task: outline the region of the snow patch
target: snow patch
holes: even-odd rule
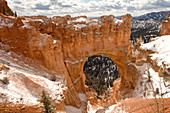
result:
[[[132,50],[132,57],[134,57],[138,56],[139,52],[137,49],[136,50]]]
[[[165,22],[168,22],[168,20],[165,20]]]
[[[120,20],[116,18],[114,18],[114,20],[115,24],[119,24],[117,23],[121,24],[123,21],[124,20]]]
[[[85,22],[86,24],[89,23],[94,23],[99,21],[96,19],[94,19],[81,17],[79,18],[78,18],[75,20],[70,21],[69,19],[67,22],[69,24],[73,23],[77,23],[80,22],[78,23]]]
[[[60,41],[58,40],[53,40],[53,44],[57,43],[58,42]]]
[[[9,80],[9,84],[5,84],[0,81],[0,92],[1,96],[2,94],[6,96],[0,99],[1,102],[3,102],[5,98],[7,101],[12,102],[16,104],[22,104],[31,105],[35,105],[40,103],[39,101],[41,98],[42,89],[48,92],[50,97],[51,97],[53,101],[54,99],[56,103],[60,103],[64,98],[64,92],[67,88],[60,82],[55,82],[51,81],[46,78],[37,75],[33,75],[19,70],[8,66],[3,64],[0,65],[2,66],[4,66],[9,69],[4,70],[4,67],[2,71],[1,69],[0,75],[0,79],[3,80],[4,77],[7,77]]]
[[[168,69],[169,67],[170,69],[170,35],[165,35],[167,36],[163,36],[155,38],[155,40],[151,42],[146,44],[142,44],[141,47],[141,49],[154,51],[156,53],[151,54],[151,58],[152,60],[156,60],[157,64],[157,65],[162,67],[162,63],[166,64]]]
[[[132,94],[132,97],[135,98],[141,97],[144,98],[154,98],[153,90],[154,91],[156,91],[157,88],[159,90],[159,94],[157,94],[157,97],[160,98],[161,96],[161,91],[162,93],[169,92],[170,90],[167,86],[164,85],[166,84],[170,84],[170,82],[168,81],[164,81],[166,80],[162,77],[159,77],[159,76],[158,72],[156,72],[152,69],[150,65],[145,63],[141,66],[137,66],[134,64],[136,67],[140,72],[142,76],[139,77],[137,83],[137,84]],[[170,94],[168,93],[163,95],[164,98],[169,98],[170,96]],[[150,78],[148,75],[149,72]]]
[[[37,19],[25,18],[25,20],[20,20],[22,21],[24,25],[23,24],[22,28],[31,28],[30,22],[32,21],[33,22],[43,22],[43,23],[45,22],[41,19]]]
[[[80,29],[87,26],[84,24],[77,24],[73,26],[75,27],[76,31],[78,29]]]
[[[88,113],[97,113],[95,112],[99,109],[103,109],[103,107],[98,105],[96,106],[92,106],[88,100],[87,104],[88,103],[87,107],[88,105]]]
[[[125,111],[124,111],[120,105],[119,107],[119,103],[114,105],[113,105],[108,108],[105,112],[106,113],[129,113]]]
[[[86,18],[80,17],[82,18],[78,18],[72,22],[84,22],[88,23],[89,22],[87,18]]]
[[[64,61],[64,62],[72,64],[76,64],[80,62],[83,62],[83,59],[79,60],[76,60],[75,62],[67,60]]]
[[[22,21],[24,25],[23,24],[22,28],[31,28],[30,23],[29,25],[30,19],[29,18],[25,18],[25,20],[20,20]]]
[[[0,28],[6,27],[10,28],[13,27],[14,23],[9,19],[8,18],[4,18],[0,17]]]
[[[30,19],[33,21],[44,22],[42,19]]]

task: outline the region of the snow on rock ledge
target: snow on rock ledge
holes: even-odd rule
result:
[[[168,66],[165,68],[170,68],[170,58],[169,60],[170,56],[170,35],[167,35],[163,36],[155,38],[155,40],[151,42],[146,44],[142,44],[141,47],[141,49],[146,50],[150,50],[156,53],[151,54],[151,58],[152,60],[156,60],[157,61],[157,65],[160,66],[161,66],[163,62],[165,64]]]
[[[157,94],[156,97],[159,98],[169,98],[170,96],[169,91],[169,81],[167,77],[169,76],[170,72],[169,73],[170,65],[170,59],[169,61],[170,55],[170,35],[165,36],[157,37],[156,37],[149,43],[144,44],[140,43],[141,45],[139,50],[136,50],[139,52],[139,56],[135,55],[140,58],[134,63],[132,63],[137,69],[140,73],[135,89],[133,90],[132,97],[137,98],[154,98],[154,94],[157,90]],[[141,61],[140,65],[136,62]],[[166,71],[166,74],[162,74],[165,73]],[[145,51],[140,51],[143,50]]]
[[[4,18],[4,17],[0,15],[0,28],[6,27],[10,28],[13,27],[14,23],[12,21],[13,18]]]
[[[65,94],[64,94],[67,88],[60,82],[54,82],[47,79],[43,77],[37,75],[33,75],[16,69],[3,64],[0,64],[0,93],[1,97],[0,98],[0,102],[3,102],[5,98],[8,101],[6,102],[11,102],[16,104],[35,105],[40,103],[39,99],[40,100],[41,99],[42,91],[44,90],[48,92],[51,99],[55,101],[55,103],[59,104],[64,101]],[[7,78],[9,81],[9,83],[5,84],[4,81],[5,79],[3,78]],[[6,97],[2,97],[3,94]],[[22,102],[21,100],[22,98]]]

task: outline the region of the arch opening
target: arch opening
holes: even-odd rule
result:
[[[84,73],[86,78],[85,81],[85,85],[95,90],[97,94],[97,96],[99,96],[103,95],[108,88],[113,87],[113,83],[116,79],[120,78],[120,75],[119,70],[116,64],[108,57],[101,55],[94,55],[90,57],[86,60],[86,61],[83,68],[83,73]]]

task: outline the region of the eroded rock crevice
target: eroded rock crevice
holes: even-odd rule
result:
[[[13,51],[17,53],[22,54],[26,57],[30,57],[34,60],[41,62],[46,68],[57,73],[58,76],[61,76],[61,78],[65,78],[68,89],[65,99],[65,104],[74,106],[78,108],[82,106],[80,96],[79,98],[79,93],[85,93],[85,77],[83,73],[83,66],[86,61],[88,56],[97,55],[104,55],[110,57],[119,68],[121,81],[120,81],[120,90],[126,87],[130,88],[133,86],[129,80],[135,80],[133,76],[127,73],[127,55],[128,47],[130,43],[129,39],[131,31],[131,15],[127,14],[128,15],[121,16],[120,20],[115,18],[113,15],[100,17],[98,20],[85,17],[81,17],[71,18],[70,16],[49,18],[44,16],[21,17],[13,18],[7,17],[3,15],[0,15],[1,21],[7,24],[0,24],[0,30],[3,31],[0,35],[0,40],[3,45],[8,45],[7,51]],[[8,22],[5,21],[8,20]]]

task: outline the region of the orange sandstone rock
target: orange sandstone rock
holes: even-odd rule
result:
[[[123,90],[125,87],[130,89],[135,87],[135,82],[137,78],[136,72],[132,72],[130,69],[130,66],[128,66],[128,56],[127,58],[128,47],[130,43],[131,23],[132,16],[128,14],[127,15],[121,16],[120,20],[115,18],[113,15],[99,17],[99,19],[91,19],[83,16],[72,18],[68,15],[64,17],[58,17],[48,18],[44,16],[20,17],[16,18],[12,18],[1,15],[0,16],[2,20],[0,23],[0,39],[1,43],[8,46],[7,51],[13,51],[20,54],[24,55],[40,62],[50,70],[52,70],[56,72],[67,82],[68,92],[66,95],[65,102],[66,105],[71,105],[80,108],[82,104],[78,94],[81,93],[85,93],[85,86],[84,82],[85,80],[85,76],[83,73],[83,67],[85,62],[89,56],[96,55],[104,55],[109,57],[115,62],[119,69],[121,74],[119,79],[120,84],[119,91]]]
[[[169,13],[166,19],[166,20],[163,21],[162,24],[160,35],[162,36],[163,35],[170,35],[170,15]]]
[[[0,13],[5,13],[5,15],[11,16],[15,15],[14,14],[10,8],[9,7],[6,0],[0,0]],[[3,12],[3,10],[4,10],[4,11]]]

